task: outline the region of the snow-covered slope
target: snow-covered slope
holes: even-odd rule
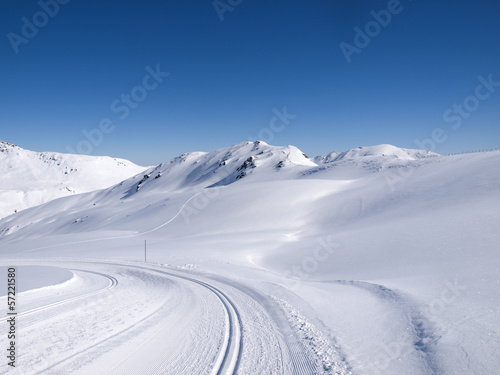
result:
[[[259,219],[264,224],[270,217],[274,221],[281,221],[280,215],[294,217],[273,208],[277,205],[287,211],[301,215],[311,208],[307,206],[317,200],[317,195],[325,195],[332,185],[332,192],[347,189],[354,179],[363,184],[371,178],[384,176],[385,185],[392,187],[402,170],[416,169],[420,166],[438,161],[437,154],[414,150],[405,150],[385,145],[352,150],[339,154],[346,156],[334,161],[317,164],[294,146],[277,147],[257,141],[241,143],[211,152],[193,152],[182,155],[145,171],[104,190],[90,193],[70,199],[57,200],[46,205],[16,215],[0,223],[0,235],[8,236],[17,231],[25,238],[38,231],[31,228],[35,223],[43,228],[44,233],[52,233],[51,222],[56,233],[102,228],[119,229],[123,224],[126,228],[145,227],[144,215],[158,215],[159,225],[164,214],[168,216],[170,211],[177,209],[176,205],[166,203],[175,198],[186,199],[194,194],[204,195],[234,185],[237,192],[246,185],[256,186],[263,191],[271,190],[266,197],[273,197],[272,202],[259,198],[258,204],[241,196],[244,202],[253,205],[258,209],[264,206],[275,212]],[[233,210],[248,212],[248,207],[241,207],[240,199],[235,196],[236,201],[230,211],[234,221],[236,215]],[[296,199],[303,202],[305,208],[298,210],[291,206]],[[324,185],[325,192],[317,193],[315,187]],[[189,220],[189,207],[181,212]],[[288,197],[288,192],[298,189],[293,198]],[[209,222],[216,222],[219,218],[212,218]],[[19,230],[30,225],[30,230]],[[115,227],[117,219],[121,224]],[[76,228],[73,223],[80,223]],[[124,219],[132,217],[137,220]],[[273,226],[272,222],[265,225]]]
[[[221,186],[233,183],[241,179],[265,181],[290,178],[286,171],[291,168],[296,168],[300,170],[306,170],[318,166],[298,149],[293,146],[278,147],[269,145],[261,141],[245,142],[211,152],[194,152],[181,155],[167,163],[163,163],[158,166],[147,171],[147,177],[137,184],[136,190],[160,189],[164,191],[172,191],[186,189],[197,189],[212,186]]]
[[[114,275],[122,286],[132,278],[139,287],[137,299],[157,303],[169,284],[177,301],[193,296],[170,320],[182,322],[182,314],[200,315],[193,321],[201,323],[205,309],[218,317],[225,302],[209,303],[181,281],[160,280],[145,286],[157,277],[152,270],[126,268],[125,261],[144,261],[144,240],[148,240],[148,261],[163,270],[181,269],[193,281],[205,276],[203,283],[214,283],[241,308],[239,314],[229,308],[224,314],[234,320],[241,318],[243,335],[243,354],[231,356],[244,373],[426,374],[495,374],[500,364],[499,299],[500,239],[497,234],[500,223],[500,152],[448,156],[381,145],[309,159],[296,148],[246,142],[208,153],[188,153],[104,190],[58,199],[0,220],[1,257],[10,259],[65,258],[69,268],[79,270],[81,258],[105,259],[119,264],[83,268]],[[108,348],[117,345],[100,363],[119,366],[128,344],[124,334],[123,340],[105,341]],[[73,366],[91,362],[72,357],[74,352],[84,352],[80,347],[68,351],[62,343],[60,350]],[[116,297],[116,304],[104,301],[120,314],[129,299]],[[148,345],[148,355],[159,361],[168,350],[155,350],[155,345]],[[193,337],[215,337],[216,330],[192,332]],[[165,333],[159,342],[174,346],[178,339]],[[97,328],[80,336],[103,335]],[[264,329],[259,319],[277,324]],[[266,310],[269,318],[250,314]],[[44,368],[61,361],[56,355]],[[71,347],[86,340],[67,340]],[[186,373],[198,373],[186,362]],[[43,354],[44,347],[35,341],[33,345]],[[299,357],[310,348],[312,357]],[[134,308],[132,316],[147,313]],[[202,358],[207,356],[202,349],[195,350]],[[120,315],[120,327],[127,319]],[[90,322],[93,314],[82,317]],[[183,334],[183,345],[190,345]],[[215,341],[206,347],[218,347]],[[281,367],[290,362],[288,371]],[[176,302],[167,306],[183,306]]]
[[[317,164],[325,164],[343,160],[376,157],[397,158],[403,160],[414,160],[418,159],[438,156],[438,154],[425,150],[409,149],[399,148],[392,145],[384,144],[381,145],[365,147],[360,147],[339,153],[334,151],[329,153],[318,156],[313,159]]]
[[[104,157],[64,154],[49,152],[34,152],[23,149],[15,145],[0,141],[0,197],[0,218],[7,216],[23,209],[45,203],[53,199],[70,195],[106,188],[142,171],[145,167],[138,166],[127,160]]]

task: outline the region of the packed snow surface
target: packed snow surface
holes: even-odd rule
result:
[[[40,272],[40,285],[19,294],[17,369],[10,368],[5,360],[0,365],[1,373],[154,374],[496,374],[500,365],[500,252],[500,169],[500,152],[444,156],[422,150],[401,149],[390,145],[371,146],[309,158],[294,146],[278,147],[261,142],[244,142],[220,150],[184,154],[102,190],[57,199],[0,220],[1,265],[44,270],[51,266],[67,276],[49,280],[48,272]],[[7,332],[7,319],[0,316],[0,330]],[[0,302],[5,307],[8,299],[2,296]]]

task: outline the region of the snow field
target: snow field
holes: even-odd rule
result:
[[[31,348],[18,358],[28,364],[28,353],[34,352],[33,366],[25,368],[28,374],[44,368],[47,372],[104,373],[175,373],[356,374],[493,374],[500,366],[500,333],[498,329],[500,290],[498,244],[500,197],[499,152],[444,157],[383,146],[307,160],[296,148],[275,148],[263,144],[245,143],[210,153],[190,153],[151,170],[105,190],[56,200],[0,220],[1,257],[4,264],[56,265],[75,274],[76,279],[55,289],[34,290],[19,300],[31,307],[19,319],[20,332]],[[50,328],[57,339],[48,346],[42,334]],[[144,238],[148,240],[148,264],[142,263]],[[82,325],[72,323],[81,316]]]

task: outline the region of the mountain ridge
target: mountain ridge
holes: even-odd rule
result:
[[[94,156],[67,154],[54,152],[38,152],[27,150],[8,142],[0,141],[0,167],[3,177],[0,187],[0,218],[27,208],[39,205],[64,196],[108,188],[132,178],[137,182],[123,195],[127,197],[140,191],[144,192],[162,185],[158,188],[165,192],[188,190],[229,185],[240,180],[255,180],[254,175],[258,175],[260,179],[275,180],[288,179],[301,175],[313,174],[319,171],[340,166],[357,168],[359,164],[365,165],[365,169],[379,170],[388,159],[392,163],[398,165],[404,162],[438,156],[438,154],[422,150],[405,149],[390,145],[383,145],[360,147],[343,152],[332,152],[311,158],[294,146],[272,146],[263,141],[243,142],[209,152],[198,151],[185,153],[154,167],[141,167],[127,160],[105,156]]]
[[[118,218],[118,222],[128,221],[127,217],[139,218],[151,209],[161,216],[165,214],[164,207],[168,206],[168,212],[175,210],[175,206],[170,206],[173,201],[189,200],[194,195],[206,196],[209,191],[217,192],[230,187],[234,190],[238,186],[266,186],[264,190],[273,187],[286,190],[288,185],[297,190],[296,197],[303,196],[302,188],[311,185],[307,180],[317,179],[326,181],[322,185],[336,187],[332,190],[343,190],[349,185],[349,181],[368,179],[373,175],[381,177],[400,169],[416,168],[441,158],[438,155],[427,151],[402,149],[389,145],[383,145],[359,148],[340,153],[336,160],[327,160],[326,156],[310,158],[295,146],[273,146],[261,141],[241,142],[234,145],[209,152],[191,152],[183,154],[159,165],[145,169],[101,190],[93,190],[72,199],[63,197],[45,203],[41,206],[30,209],[3,220],[2,235],[9,235],[34,223],[41,225],[46,222],[53,223],[59,228],[62,222],[68,231],[88,229],[95,230],[103,225],[113,226],[110,216]],[[63,156],[46,153],[44,157],[53,163]],[[313,193],[317,186],[313,183],[310,197],[305,196],[306,201],[316,196],[331,193]],[[181,213],[189,222],[189,210]],[[199,209],[191,206],[192,212]],[[275,192],[269,192],[270,196],[274,196]],[[87,156],[77,156],[86,159]]]
[[[192,152],[183,154],[179,156],[148,170],[137,186],[137,191],[152,184],[163,176],[173,176],[176,181],[183,180],[176,185],[172,184],[171,189],[224,186],[242,179],[250,177],[255,173],[264,174],[263,178],[271,180],[290,179],[290,174],[283,173],[279,174],[274,172],[287,171],[296,175],[313,173],[318,170],[330,167],[337,162],[358,160],[363,164],[368,164],[372,165],[378,161],[388,159],[390,165],[400,165],[405,162],[437,157],[439,154],[423,150],[405,149],[390,145],[382,145],[356,148],[340,153],[334,152],[310,158],[295,146],[273,146],[261,141],[241,142],[234,145],[209,152]],[[335,158],[331,157],[335,154]]]
[[[125,159],[115,158],[104,156],[94,156],[67,154],[54,152],[39,152],[27,150],[8,142],[0,141],[0,172],[2,176],[0,183],[0,218],[4,217],[30,207],[45,203],[53,199],[79,193],[84,193],[108,187],[142,171],[147,168],[135,164]]]

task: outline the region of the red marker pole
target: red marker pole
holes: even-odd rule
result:
[[[144,249],[145,253],[144,251],[145,259],[145,263],[147,261],[146,254],[146,239],[144,242]]]

